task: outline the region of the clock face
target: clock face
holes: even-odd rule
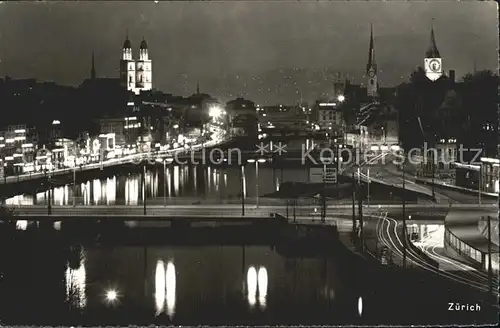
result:
[[[369,77],[373,78],[375,74],[373,70],[370,70],[368,73]]]
[[[435,59],[431,59],[428,66],[431,71],[434,72],[440,72],[441,66],[441,64],[439,60]]]

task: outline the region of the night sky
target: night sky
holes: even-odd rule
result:
[[[301,98],[311,101],[328,93],[331,89],[331,77],[337,72],[348,75],[356,84],[364,81],[363,75],[367,60],[370,23],[374,24],[376,58],[379,68],[379,80],[382,86],[392,86],[406,79],[413,68],[423,64],[423,58],[429,44],[431,19],[433,18],[438,48],[443,58],[444,70],[455,69],[458,77],[473,70],[475,60],[477,69],[497,69],[498,61],[497,6],[495,2],[414,2],[410,3],[380,2],[319,2],[315,1],[287,2],[234,1],[230,2],[118,2],[93,1],[89,2],[45,3],[0,3],[0,76],[54,81],[60,84],[78,85],[89,76],[91,53],[95,51],[97,77],[117,77],[122,45],[128,30],[134,53],[134,57],[138,57],[138,48],[143,36],[148,43],[150,57],[153,61],[153,86],[162,91],[178,95],[194,94],[199,79],[201,91],[228,100],[237,96],[243,96],[261,103],[294,103]]]

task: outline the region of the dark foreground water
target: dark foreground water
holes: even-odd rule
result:
[[[282,246],[222,245],[203,246],[159,245],[157,236],[153,245],[148,245],[146,232],[142,231],[142,245],[127,246],[122,242],[114,244],[86,241],[85,246],[58,241],[47,233],[23,231],[2,238],[0,255],[0,324],[48,324],[52,325],[103,324],[279,324],[427,324],[446,323],[450,324],[495,322],[499,313],[484,305],[480,295],[431,277],[414,272],[403,273],[379,267],[360,259],[334,241],[331,245],[302,256],[293,255],[297,250],[283,250]],[[481,312],[455,313],[448,311],[448,302],[477,303],[482,307]]]

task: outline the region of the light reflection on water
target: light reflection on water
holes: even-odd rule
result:
[[[172,262],[168,262],[167,265],[165,277],[166,285],[166,299],[167,315],[172,319],[175,313],[176,301],[176,273],[175,266]]]
[[[235,167],[205,167],[200,165],[192,166],[171,166],[166,167],[165,175],[162,167],[146,172],[145,187],[148,200],[159,198],[157,202],[161,203],[165,192],[167,197],[203,197],[217,199],[238,198],[241,193],[241,176],[243,172],[243,189],[246,197],[254,197],[256,192],[255,179],[255,165],[248,165],[242,169]],[[111,205],[118,204],[137,205],[141,203],[143,198],[143,191],[141,174],[135,173],[96,179],[77,184],[74,189],[72,183],[52,189],[51,198],[54,205],[72,205],[74,197],[76,205]],[[276,177],[280,169],[260,166],[259,171],[259,195],[275,192],[280,182]],[[45,205],[49,197],[48,191],[43,191],[35,194],[19,195],[6,199],[6,205]],[[309,177],[305,169],[286,169],[284,173],[284,181],[306,182]]]
[[[28,225],[28,221],[26,220],[17,220],[16,223],[16,229],[19,230],[26,230]]]
[[[155,296],[156,314],[158,315],[162,313],[164,309],[166,290],[166,283],[165,268],[163,260],[158,260],[156,265],[155,276],[155,291],[154,298]]]
[[[256,270],[254,266],[252,266],[248,268],[247,275],[247,297],[250,308],[254,307],[256,303],[257,293],[257,274]]]
[[[156,265],[155,274],[155,292],[154,294],[156,310],[156,315],[159,315],[165,311],[171,320],[175,314],[176,298],[176,272],[174,263],[170,260],[167,264],[165,269],[165,263],[161,260],[158,260]]]
[[[232,307],[235,295],[241,295],[242,282],[244,282],[244,301],[250,309],[268,310],[271,279],[275,279],[273,287],[281,290],[273,293],[275,301],[309,302],[316,299],[316,289],[327,284],[333,286],[328,280],[335,282],[335,274],[329,278],[324,277],[317,281],[323,268],[323,260],[297,261],[299,266],[290,272],[286,267],[282,257],[275,253],[269,253],[268,248],[260,246],[245,247],[246,255],[242,257],[241,247],[206,247],[198,249],[157,248],[125,247],[114,249],[98,249],[90,248],[78,251],[78,261],[65,268],[67,298],[75,308],[81,309],[108,308],[103,296],[111,286],[120,292],[120,306],[127,306],[132,302],[149,303],[140,299],[144,297],[152,301],[149,306],[154,312],[155,316],[166,315],[172,320],[178,316],[179,296],[182,300],[180,314],[186,316],[189,312],[209,305],[214,301],[227,297],[231,299],[220,305]],[[299,272],[302,272],[300,281],[289,280]],[[276,280],[285,280],[288,287],[284,290],[281,282]],[[244,264],[248,260],[259,265]],[[311,272],[311,276],[303,274],[304,270]]]
[[[265,267],[260,267],[258,273],[258,277],[257,284],[259,296],[259,305],[260,303],[262,309],[266,308],[267,295],[268,281],[268,276],[267,271]]]
[[[257,271],[255,266],[250,266],[247,271],[246,282],[247,280],[247,298],[248,304],[250,308],[254,308],[257,303],[263,311],[266,307],[268,287],[268,275],[266,267],[260,267]]]
[[[66,282],[66,292],[67,300],[74,306],[80,309],[85,308],[87,302],[86,289],[86,279],[85,258],[85,254],[82,249],[80,256],[80,261],[78,269],[72,269],[68,263],[65,274]]]

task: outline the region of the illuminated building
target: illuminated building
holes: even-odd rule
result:
[[[315,107],[315,111],[317,114],[317,123],[321,130],[328,131],[334,135],[342,135],[343,119],[342,111],[338,107],[339,104],[337,102],[325,103],[321,103],[317,102]]]
[[[152,89],[152,60],[149,58],[147,42],[143,39],[140,45],[139,52],[139,60],[133,59],[133,54],[131,42],[127,37],[123,45],[122,54],[122,58],[120,61],[120,77],[121,85],[126,87],[128,91],[131,91],[138,95],[142,91],[147,91]]]

